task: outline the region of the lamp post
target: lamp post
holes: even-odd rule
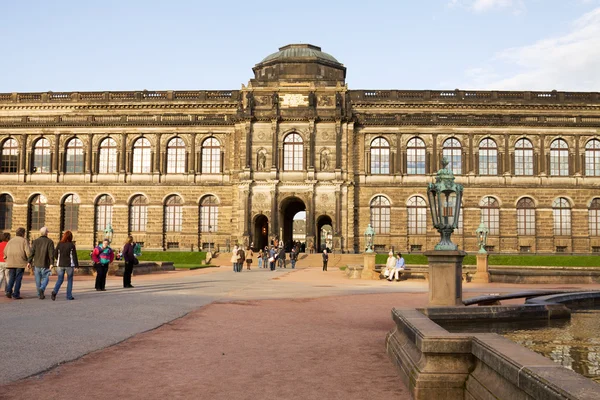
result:
[[[452,170],[447,168],[448,164],[448,160],[444,157],[442,160],[443,169],[438,170],[435,183],[429,183],[427,192],[428,196],[433,225],[437,229],[440,234],[441,238],[440,242],[434,247],[434,250],[458,250],[458,246],[451,242],[451,233],[457,228],[460,214],[463,191],[463,186],[454,182],[455,179]]]
[[[466,252],[458,250],[458,246],[451,241],[451,235],[458,225],[460,214],[463,191],[463,186],[454,182],[455,178],[451,169],[448,168],[449,161],[444,157],[442,161],[442,168],[436,174],[435,183],[429,183],[427,191],[432,221],[434,226],[440,234],[440,242],[434,246],[434,250],[425,253],[428,259],[429,267],[429,306],[462,306],[462,262]]]
[[[375,230],[372,227],[370,223],[369,223],[367,228],[364,234],[366,247],[365,253],[372,253],[374,252],[373,247],[375,234]]]
[[[110,243],[111,243],[113,238],[114,232],[113,228],[112,228],[111,224],[108,224],[105,229],[104,232],[104,239],[108,240],[109,242]]]
[[[482,220],[479,226],[476,230],[477,244],[479,248],[477,256],[477,270],[473,278],[473,282],[482,283],[489,283],[490,279],[488,259],[489,255],[486,249],[487,239],[489,231],[482,219]]]
[[[366,229],[364,234],[365,238],[365,252],[364,256],[363,269],[361,275],[361,279],[375,279],[376,276],[378,280],[378,274],[374,273],[376,255],[374,252],[374,243],[375,231],[369,222],[367,229]]]

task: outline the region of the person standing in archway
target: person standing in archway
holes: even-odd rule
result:
[[[328,255],[327,250],[323,250],[322,259],[323,257],[323,271],[327,271]]]

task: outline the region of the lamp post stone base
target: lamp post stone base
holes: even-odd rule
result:
[[[476,257],[477,257],[477,269],[475,274],[472,279],[472,282],[477,283],[490,283],[490,277],[488,265],[488,260],[489,254],[485,253],[485,254],[478,253]]]
[[[429,269],[429,299],[428,306],[463,306],[462,297],[462,265],[463,259],[466,255],[466,252],[458,250],[452,251],[425,251],[425,255],[428,259]]]
[[[373,275],[375,266],[375,262],[376,254],[374,253],[365,253],[364,256],[363,271],[362,269],[361,278],[364,279],[373,279]]]

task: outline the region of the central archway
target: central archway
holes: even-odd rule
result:
[[[302,200],[296,197],[288,197],[281,204],[281,221],[283,222],[281,235],[286,251],[291,251],[294,241],[298,241],[302,244],[304,244],[306,240],[306,205]]]
[[[264,214],[260,214],[255,217],[254,222],[254,247],[253,251],[257,251],[265,248],[268,244],[268,219]]]

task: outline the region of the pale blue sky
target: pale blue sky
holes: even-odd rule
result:
[[[0,92],[101,90],[238,89],[251,78],[253,65],[283,45],[298,42],[316,44],[347,66],[347,81],[351,89],[518,89],[599,91],[600,87],[600,0],[506,0],[284,1],[201,1],[107,0],[103,1],[61,0],[50,1],[0,0]]]

